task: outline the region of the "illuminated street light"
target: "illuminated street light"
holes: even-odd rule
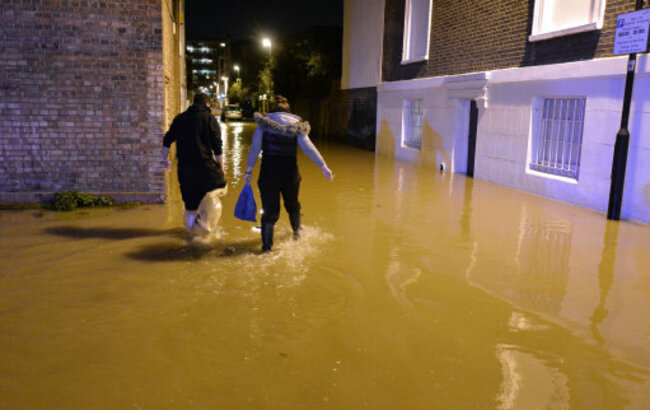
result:
[[[228,96],[227,98],[228,92],[228,77],[224,76],[222,76],[221,79],[224,83],[224,86],[225,104],[228,104]]]
[[[270,39],[268,38],[263,38],[262,41],[262,46],[269,49],[269,59],[271,59],[272,53],[272,44]]]
[[[234,65],[233,69],[237,72],[237,78],[239,79],[240,68],[239,65]]]

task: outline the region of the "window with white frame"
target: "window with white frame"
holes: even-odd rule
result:
[[[572,178],[577,180],[579,172],[586,97],[556,97],[540,99],[536,116],[539,120],[531,142],[531,155],[528,167],[533,170],[549,174]]]
[[[606,0],[535,0],[535,6],[533,20],[532,31],[528,41],[535,41],[587,31],[601,29],[603,25],[603,20],[605,8]]]
[[[419,149],[421,148],[423,124],[423,116],[422,99],[412,99],[404,101],[403,116],[403,126],[402,145],[410,148]]]
[[[402,65],[404,64],[428,59],[432,2],[432,0],[405,0],[405,14]]]

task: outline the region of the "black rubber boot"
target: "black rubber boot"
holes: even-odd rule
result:
[[[301,216],[299,211],[288,214],[290,218],[290,222],[293,232],[293,236],[294,240],[296,240],[300,238],[301,232]]]
[[[271,250],[273,243],[273,239],[274,223],[263,222],[261,226],[262,246],[262,252],[267,252]]]

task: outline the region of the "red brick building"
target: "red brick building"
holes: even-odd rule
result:
[[[0,130],[0,202],[36,202],[46,199],[59,190],[75,190],[109,195],[117,200],[154,203],[163,201],[165,187],[160,136],[184,103],[184,36],[182,0],[125,0],[103,1],[65,0],[13,0],[4,2],[0,14]]]

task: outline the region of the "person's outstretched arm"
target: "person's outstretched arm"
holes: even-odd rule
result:
[[[261,150],[262,142],[262,130],[260,126],[258,126],[254,133],[252,142],[247,161],[247,168],[246,170],[245,179],[247,182],[251,182],[252,169],[253,169],[255,165]]]
[[[305,153],[316,165],[320,167],[323,174],[326,179],[332,183],[334,176],[331,170],[327,166],[324,159],[320,153],[317,149],[313,144],[307,134],[298,134],[298,144]]]

